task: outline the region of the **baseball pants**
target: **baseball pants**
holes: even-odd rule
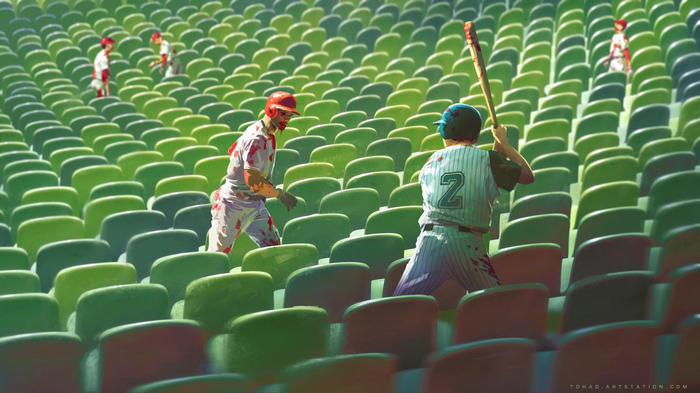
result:
[[[230,253],[235,241],[242,232],[246,232],[259,247],[273,246],[281,244],[278,231],[263,201],[252,201],[235,199],[231,201],[223,201],[217,189],[212,206],[212,226],[209,232],[209,243],[207,251]]]
[[[164,77],[168,77],[180,74],[181,73],[182,63],[178,61],[177,61],[167,67]]]
[[[482,235],[460,232],[456,226],[435,226],[431,231],[422,231],[417,240],[416,249],[403,274],[393,296],[417,294],[429,295],[442,285],[447,279],[453,279],[469,292],[499,286],[500,282],[492,266],[484,245]]]
[[[609,72],[618,71],[628,72],[626,64],[625,59],[625,58],[621,56],[615,56],[610,60],[609,65]]]

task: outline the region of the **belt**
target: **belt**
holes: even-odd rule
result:
[[[470,233],[481,235],[486,232],[479,231],[472,228],[467,227],[459,225],[457,227],[459,232]],[[427,224],[422,227],[422,231],[429,231],[433,230],[433,228],[437,226],[441,226],[442,225]],[[447,226],[443,226],[441,227],[445,227]]]

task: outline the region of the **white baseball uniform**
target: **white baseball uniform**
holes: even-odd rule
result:
[[[454,279],[469,292],[500,285],[498,278],[490,262],[482,237],[488,230],[493,203],[500,196],[499,186],[509,191],[513,189],[519,178],[521,170],[520,166],[507,160],[496,151],[485,151],[473,146],[455,145],[435,152],[420,171],[419,180],[422,187],[424,213],[419,220],[422,230],[417,240],[415,253],[409,262],[393,295],[424,294],[428,295],[449,279]]]
[[[232,147],[225,183],[215,193],[212,208],[212,225],[209,235],[209,242],[208,251],[218,251],[229,253],[237,237],[244,231],[254,240],[259,247],[271,246],[280,244],[280,239],[278,231],[265,205],[264,197],[252,191],[245,182],[244,171],[248,169],[258,169],[266,179],[270,179],[274,166],[276,146],[275,135],[267,136],[262,121],[258,121],[247,128],[243,134]]]
[[[105,83],[108,83],[109,71],[110,60],[105,50],[101,50],[97,55],[94,62],[93,69],[93,79],[91,83],[92,88],[97,91],[98,96],[102,96],[104,92],[105,87]]]
[[[176,51],[168,41],[162,40],[160,47],[160,53],[161,57],[165,56],[165,60],[167,64],[167,68],[165,73],[165,77],[167,77],[179,74],[181,71],[182,65]]]
[[[611,41],[610,51],[612,57],[609,63],[609,71],[628,71],[625,57],[624,52],[627,49],[629,49],[629,41],[627,37],[621,32],[614,34],[614,35]]]

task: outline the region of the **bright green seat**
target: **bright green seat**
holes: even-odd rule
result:
[[[653,158],[665,153],[684,151],[690,150],[690,147],[686,139],[679,137],[674,137],[670,138],[666,138],[648,142],[641,149],[638,156],[640,168],[642,168]]]
[[[168,315],[168,292],[162,285],[148,284],[124,284],[88,290],[80,295],[76,305],[75,318],[68,321],[68,329],[77,333],[86,343],[92,343],[104,332],[111,328],[132,323],[166,319]]]
[[[420,171],[421,169],[432,155],[435,151],[425,151],[412,154],[411,156],[406,159],[404,167],[403,179],[403,183],[409,183],[412,176],[416,173]]]
[[[34,262],[37,252],[42,245],[63,240],[80,238],[84,237],[84,229],[82,220],[76,217],[68,216],[56,216],[50,217],[31,219],[22,223],[18,229],[17,236],[17,245],[25,250],[29,256],[29,261]]]
[[[39,332],[58,332],[60,329],[58,318],[58,306],[55,299],[45,294],[19,294],[0,296],[0,312],[3,316],[0,326],[0,337]]]
[[[74,172],[71,179],[71,185],[75,188],[78,193],[78,201],[80,205],[84,205],[89,199],[90,193],[95,186],[109,182],[124,180],[123,172],[117,165],[96,165],[79,169]]]
[[[639,186],[634,182],[624,181],[608,183],[592,187],[581,194],[579,201],[575,225],[577,228],[586,215],[599,210],[627,206],[636,206],[639,193]]]
[[[87,203],[84,208],[85,234],[90,237],[96,236],[100,231],[103,220],[108,216],[115,213],[131,210],[141,210],[146,209],[143,199],[134,195],[119,195],[117,196],[108,196],[92,200]]]
[[[78,195],[74,188],[70,187],[58,187],[44,187],[38,188],[25,192],[22,198],[22,204],[29,204],[41,202],[62,202],[70,205],[73,210],[73,214],[79,214],[78,201]]]
[[[284,185],[285,189],[288,188],[291,183],[300,180],[313,177],[327,177],[325,176],[334,177],[336,169],[332,164],[323,162],[315,162],[312,163],[296,165],[289,168],[284,175]]]
[[[389,196],[388,207],[413,206],[422,206],[423,202],[422,191],[419,183],[408,183],[394,189]]]
[[[330,177],[314,177],[301,180],[291,183],[286,190],[296,196],[303,198],[307,203],[306,211],[311,214],[318,212],[320,201],[326,195],[341,189],[341,184],[336,178]]]
[[[282,239],[285,244],[296,243],[306,243],[313,244],[318,250],[318,254],[321,259],[329,256],[332,245],[339,240],[348,237],[350,233],[350,222],[348,217],[342,214],[330,213],[301,217],[290,220],[285,226]]]
[[[392,131],[388,134],[388,138],[400,137],[407,138],[411,141],[411,148],[412,152],[420,151],[420,146],[423,139],[428,136],[430,132],[428,128],[424,126],[410,126],[404,127],[397,128]]]
[[[335,192],[328,194],[322,198],[319,209],[319,213],[338,213],[346,215],[350,221],[350,226],[352,230],[364,227],[367,217],[372,213],[379,210],[379,195],[376,190],[369,188],[355,188]]]
[[[171,160],[179,149],[190,146],[193,146],[197,144],[197,140],[195,138],[187,136],[182,136],[180,137],[168,138],[161,140],[155,144],[155,149],[164,155],[166,159]]]
[[[581,188],[582,192],[593,186],[614,181],[635,181],[639,170],[637,160],[629,156],[621,156],[617,157],[610,157],[601,159],[584,166]]]
[[[516,201],[520,198],[527,195],[531,195],[562,191],[563,192],[568,192],[570,187],[570,181],[571,177],[567,168],[546,168],[536,171],[534,176],[539,176],[538,181],[530,184],[516,184],[513,196],[513,200]]]
[[[387,268],[392,262],[403,257],[405,245],[402,236],[395,233],[375,233],[341,240],[334,245],[331,254],[329,261],[332,263],[354,261],[366,264],[370,269],[372,279],[384,278]]]
[[[24,204],[15,208],[9,216],[9,223],[12,229],[12,237],[13,243],[16,238],[17,230],[22,223],[30,219],[54,216],[69,216],[73,214],[73,210],[71,206],[63,202],[40,202],[38,203]]]
[[[394,171],[395,166],[392,158],[388,156],[370,156],[353,160],[348,163],[345,168],[344,178],[344,182],[347,186],[347,181],[357,175],[378,171]]]
[[[8,270],[6,271],[0,271],[0,296],[24,293],[31,293],[40,292],[39,278],[35,273],[24,270]]]
[[[397,138],[381,139],[371,143],[367,149],[367,156],[388,156],[392,158],[394,162],[396,171],[402,170],[407,159],[411,154],[411,141],[407,138],[403,138],[395,137]]]
[[[183,253],[162,257],[156,260],[151,267],[149,283],[160,284],[168,289],[170,305],[180,300],[184,299],[187,285],[198,278],[220,274],[228,273],[230,268],[226,256],[220,253]]]
[[[376,190],[379,194],[379,202],[381,206],[387,205],[390,193],[400,185],[401,181],[399,175],[392,171],[374,171],[374,172],[357,175],[347,181],[346,188],[350,189],[355,188],[371,188]]]
[[[200,191],[206,193],[209,191],[209,185],[206,177],[199,175],[176,175],[158,180],[155,186],[154,196],[158,197],[165,194],[183,191]]]
[[[311,152],[309,160],[310,162],[329,163],[334,166],[333,176],[338,178],[343,177],[345,166],[352,160],[357,158],[357,151],[354,145],[346,143],[336,144],[319,147],[315,149]],[[285,185],[289,184],[286,181]]]
[[[575,142],[574,150],[578,155],[580,160],[585,162],[588,155],[595,150],[608,147],[619,146],[619,135],[615,132],[604,132],[585,136],[584,136]]]
[[[247,253],[243,259],[242,267],[242,271],[246,272],[251,271],[258,271],[268,273],[272,278],[272,289],[281,289],[286,285],[287,279],[294,271],[306,267],[316,265],[319,255],[316,247],[310,244],[284,244],[286,245],[275,246],[257,249]]]
[[[183,163],[186,173],[192,173],[197,162],[203,159],[219,155],[218,151],[215,147],[198,145],[199,146],[187,146],[177,150],[173,156],[173,160]],[[219,178],[223,176],[223,173]]]
[[[133,265],[113,262],[115,263],[101,263],[82,265],[65,268],[59,272],[56,276],[53,292],[54,296],[58,302],[61,325],[65,328],[69,315],[74,311],[80,295],[89,290],[99,288],[115,285],[130,284],[136,284],[136,272]]]

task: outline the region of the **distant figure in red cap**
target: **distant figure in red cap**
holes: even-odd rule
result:
[[[611,41],[611,52],[609,58],[605,61],[604,65],[609,66],[609,71],[622,71],[630,74],[632,71],[630,63],[629,41],[623,32],[628,25],[624,19],[615,20],[615,33]]]
[[[265,205],[265,198],[275,197],[290,210],[296,206],[297,198],[280,187],[276,188],[270,181],[275,162],[276,146],[275,132],[284,130],[293,113],[299,116],[295,97],[290,93],[278,91],[271,94],[268,98],[263,119],[249,126],[243,134],[229,149],[230,159],[224,184],[215,192],[212,207],[212,224],[209,234],[208,251],[230,253],[235,241],[244,230],[259,247],[280,245],[279,233]]]
[[[160,46],[160,59],[149,63],[149,67],[157,65],[161,65],[161,71],[162,73],[167,64],[167,69],[165,73],[165,78],[175,75],[180,74],[182,65],[176,51],[169,42],[163,39],[161,32],[156,32],[152,34],[151,41]]]
[[[107,96],[111,94],[109,82],[110,70],[110,53],[113,49],[113,45],[116,41],[107,36],[102,38],[101,43],[103,50],[98,53],[95,59],[94,63],[91,86],[96,92],[98,97]]]

